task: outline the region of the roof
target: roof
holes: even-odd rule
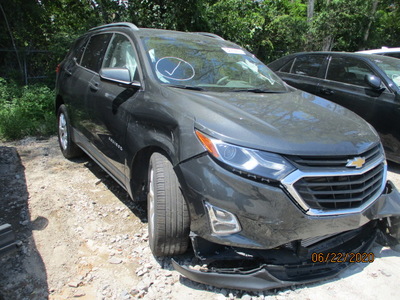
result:
[[[137,32],[146,33],[146,35],[158,35],[169,34],[167,35],[174,34],[183,34],[187,33],[190,34],[194,34],[202,36],[216,39],[220,40],[224,40],[223,38],[215,34],[206,32],[184,32],[169,30],[158,29],[142,28],[137,27],[135,24],[127,22],[120,22],[116,23],[113,23],[107,24],[92,28],[88,31],[102,30],[101,29],[113,28],[117,27],[122,28],[127,28]]]
[[[380,48],[382,49],[372,49],[368,50],[358,51],[356,53],[376,54],[389,53],[399,52],[400,54],[400,47],[391,48],[385,47]]]

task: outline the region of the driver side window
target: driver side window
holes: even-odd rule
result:
[[[139,79],[137,59],[135,52],[131,43],[127,37],[121,34],[115,34],[111,42],[104,59],[102,68],[126,68],[130,71],[131,79],[132,81],[136,80],[137,82]]]
[[[349,57],[333,57],[330,62],[327,73],[326,79],[365,87],[369,87],[367,83],[364,81],[365,75],[374,74],[372,70],[363,62],[357,59]]]

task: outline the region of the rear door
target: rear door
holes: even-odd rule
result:
[[[286,82],[290,85],[294,87],[305,91],[314,94],[316,94],[318,84],[320,80],[323,76],[323,67],[326,63],[327,55],[323,54],[303,54],[305,55],[298,56],[284,65],[284,66],[275,72]]]
[[[74,127],[90,141],[92,139],[94,125],[91,121],[91,110],[88,106],[88,98],[93,87],[92,80],[101,67],[102,59],[107,48],[108,43],[112,35],[110,34],[97,34],[90,37],[83,48],[79,50],[77,56],[70,60],[65,65],[65,71],[66,75],[70,79],[64,81],[66,94],[67,96],[66,102],[69,106],[71,121]],[[88,144],[83,141],[80,141],[86,149]]]
[[[74,44],[70,53],[62,64],[62,69],[59,76],[60,76],[57,80],[59,84],[60,93],[63,97],[64,101],[68,108],[70,120],[73,127],[82,132],[82,121],[83,115],[82,113],[85,109],[86,92],[88,87],[88,83],[93,74],[87,71],[80,66],[81,59],[89,38],[86,36],[81,38]]]

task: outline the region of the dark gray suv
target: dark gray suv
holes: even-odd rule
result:
[[[186,252],[190,244],[201,264],[209,268],[198,270],[173,262],[175,268],[190,279],[223,287],[258,290],[314,281],[334,275],[353,261],[373,261],[373,253],[368,252],[376,238],[389,245],[398,243],[400,208],[400,197],[394,186],[386,180],[387,165],[379,138],[373,128],[355,114],[331,102],[288,86],[253,55],[234,44],[210,33],[191,33],[139,28],[129,23],[115,23],[94,28],[77,40],[58,68],[56,91],[56,107],[61,151],[67,159],[85,152],[115,179],[129,193],[133,200],[148,200],[149,245],[156,256],[172,256]]]

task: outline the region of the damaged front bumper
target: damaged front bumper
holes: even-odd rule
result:
[[[394,246],[400,242],[400,195],[392,184],[388,182],[389,189],[388,193],[381,196],[376,204],[365,213],[371,217],[371,221],[357,229],[315,238],[310,241],[294,241],[273,249],[264,250],[241,248],[219,245],[208,241],[194,234],[191,235],[194,252],[199,260],[199,265],[195,267],[181,264],[172,259],[173,268],[192,281],[219,287],[251,291],[259,291],[314,282],[333,277],[355,262],[373,262],[374,254],[369,252],[375,241],[385,246]],[[368,258],[361,261],[362,256]],[[316,257],[323,258],[315,260]]]

